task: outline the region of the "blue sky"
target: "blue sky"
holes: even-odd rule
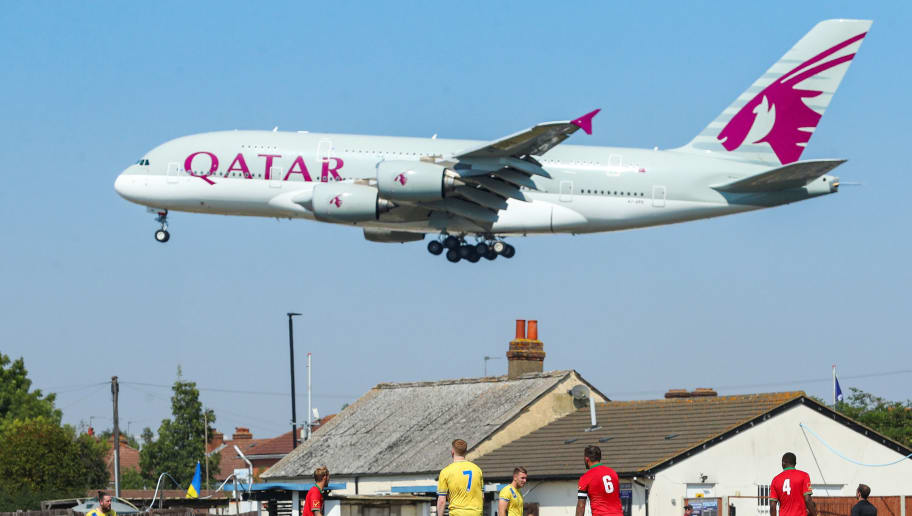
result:
[[[727,393],[801,389],[826,398],[831,364],[838,363],[844,390],[852,385],[891,399],[907,399],[912,374],[875,375],[909,368],[910,260],[908,180],[910,8],[909,3],[779,2],[733,7],[731,3],[409,3],[255,4],[238,2],[72,3],[7,3],[0,15],[3,114],[4,186],[0,191],[3,243],[0,247],[0,351],[24,359],[37,386],[58,391],[66,422],[111,426],[110,394],[101,382],[121,377],[121,424],[135,433],[168,417],[168,389],[180,365],[186,378],[197,382],[226,435],[236,426],[250,426],[258,438],[276,435],[289,429],[287,310],[305,313],[295,324],[299,414],[304,414],[304,355],[314,353],[314,405],[325,415],[380,382],[481,376],[484,355],[503,356],[516,318],[539,319],[549,369],[574,368],[612,398],[654,398],[672,387],[715,387]],[[726,218],[629,232],[519,239],[514,260],[455,265],[427,255],[423,244],[389,245],[365,242],[359,230],[297,221],[172,214],[172,241],[162,246],[151,238],[156,225],[144,209],[120,199],[111,187],[117,174],[151,148],[176,136],[217,129],[279,129],[391,135],[494,139],[542,121],[572,118],[599,106],[594,136],[574,135],[572,143],[667,148],[686,143],[818,21],[834,17],[874,19],[874,25],[803,157],[850,159],[838,171],[843,181],[865,184],[822,199]],[[489,372],[505,372],[505,360],[490,361]]]

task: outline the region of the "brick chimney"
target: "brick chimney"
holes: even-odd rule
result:
[[[711,388],[700,388],[696,388],[696,389],[690,393],[692,397],[718,397],[718,392]]]
[[[515,339],[510,342],[506,356],[508,360],[508,378],[514,378],[526,373],[541,373],[543,369],[543,361],[546,355],[543,349],[543,344],[538,338],[538,331],[537,320],[528,320],[528,332],[525,320],[516,320],[516,332]]]
[[[244,427],[236,427],[235,432],[232,436],[232,440],[247,440],[252,439],[252,434],[248,428]]]
[[[208,443],[208,448],[206,453],[211,452],[220,447],[224,442],[224,434],[221,432],[213,431],[212,436]]]
[[[684,389],[669,389],[664,396],[666,399],[687,398],[691,398],[691,393]]]

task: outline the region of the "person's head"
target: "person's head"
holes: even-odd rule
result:
[[[593,465],[601,461],[601,449],[597,446],[591,445],[584,448],[584,460],[587,468],[589,468]]]
[[[856,497],[862,499],[867,500],[869,496],[871,491],[870,487],[864,484],[859,484],[856,491]]]
[[[684,515],[687,516],[691,515],[693,511],[693,507],[689,504],[686,504],[684,507]]]
[[[104,491],[99,490],[98,493],[98,501],[99,507],[103,512],[107,512],[111,510],[112,496]]]
[[[516,487],[520,488],[524,487],[527,482],[527,471],[523,466],[519,466],[514,469],[513,474],[513,482]]]
[[[795,454],[791,452],[787,452],[782,456],[781,463],[783,469],[789,468],[793,468],[797,465],[797,460]]]
[[[459,439],[455,439],[451,444],[451,454],[454,458],[458,457],[463,459],[466,455],[467,451],[467,444],[465,440]]]
[[[315,483],[323,487],[324,487],[328,484],[330,476],[328,468],[324,466],[320,466],[314,470],[313,474]]]

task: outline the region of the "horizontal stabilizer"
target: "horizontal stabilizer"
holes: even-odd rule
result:
[[[722,185],[712,186],[715,190],[732,193],[749,193],[770,192],[802,187],[810,183],[844,163],[847,160],[811,160],[793,163],[733,182]]]

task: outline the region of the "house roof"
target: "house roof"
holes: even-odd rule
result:
[[[120,471],[122,472],[131,469],[136,471],[140,471],[140,463],[139,450],[131,447],[127,444],[127,440],[125,436],[121,435],[120,441],[119,460]],[[107,468],[112,479],[113,478],[114,458],[114,451],[113,449],[114,439],[112,435],[108,440],[109,445],[107,450],[105,459]]]
[[[804,393],[799,391],[761,394],[600,403],[596,405],[597,427],[590,432],[590,416],[588,408],[581,409],[476,459],[488,479],[509,478],[515,466],[523,465],[536,477],[577,477],[585,471],[581,450],[589,444],[601,447],[603,461],[623,476],[650,471],[713,439],[767,414],[774,409],[805,397]]]
[[[272,440],[273,439],[257,439],[246,438],[242,439],[234,439],[226,441],[215,451],[220,453],[219,470],[214,477],[220,480],[226,479],[233,473],[235,469],[246,469],[248,466],[246,462],[238,456],[238,455],[232,446],[237,445],[244,454],[249,457],[257,453],[260,446]]]
[[[495,377],[411,383],[380,383],[323,426],[319,432],[263,474],[262,478],[289,478],[309,476],[315,467],[325,464],[333,474],[375,474],[436,472],[450,461],[449,444],[455,438],[465,439],[471,448],[481,442],[520,413],[523,409],[570,376],[579,374],[572,370],[525,374],[517,378]]]

